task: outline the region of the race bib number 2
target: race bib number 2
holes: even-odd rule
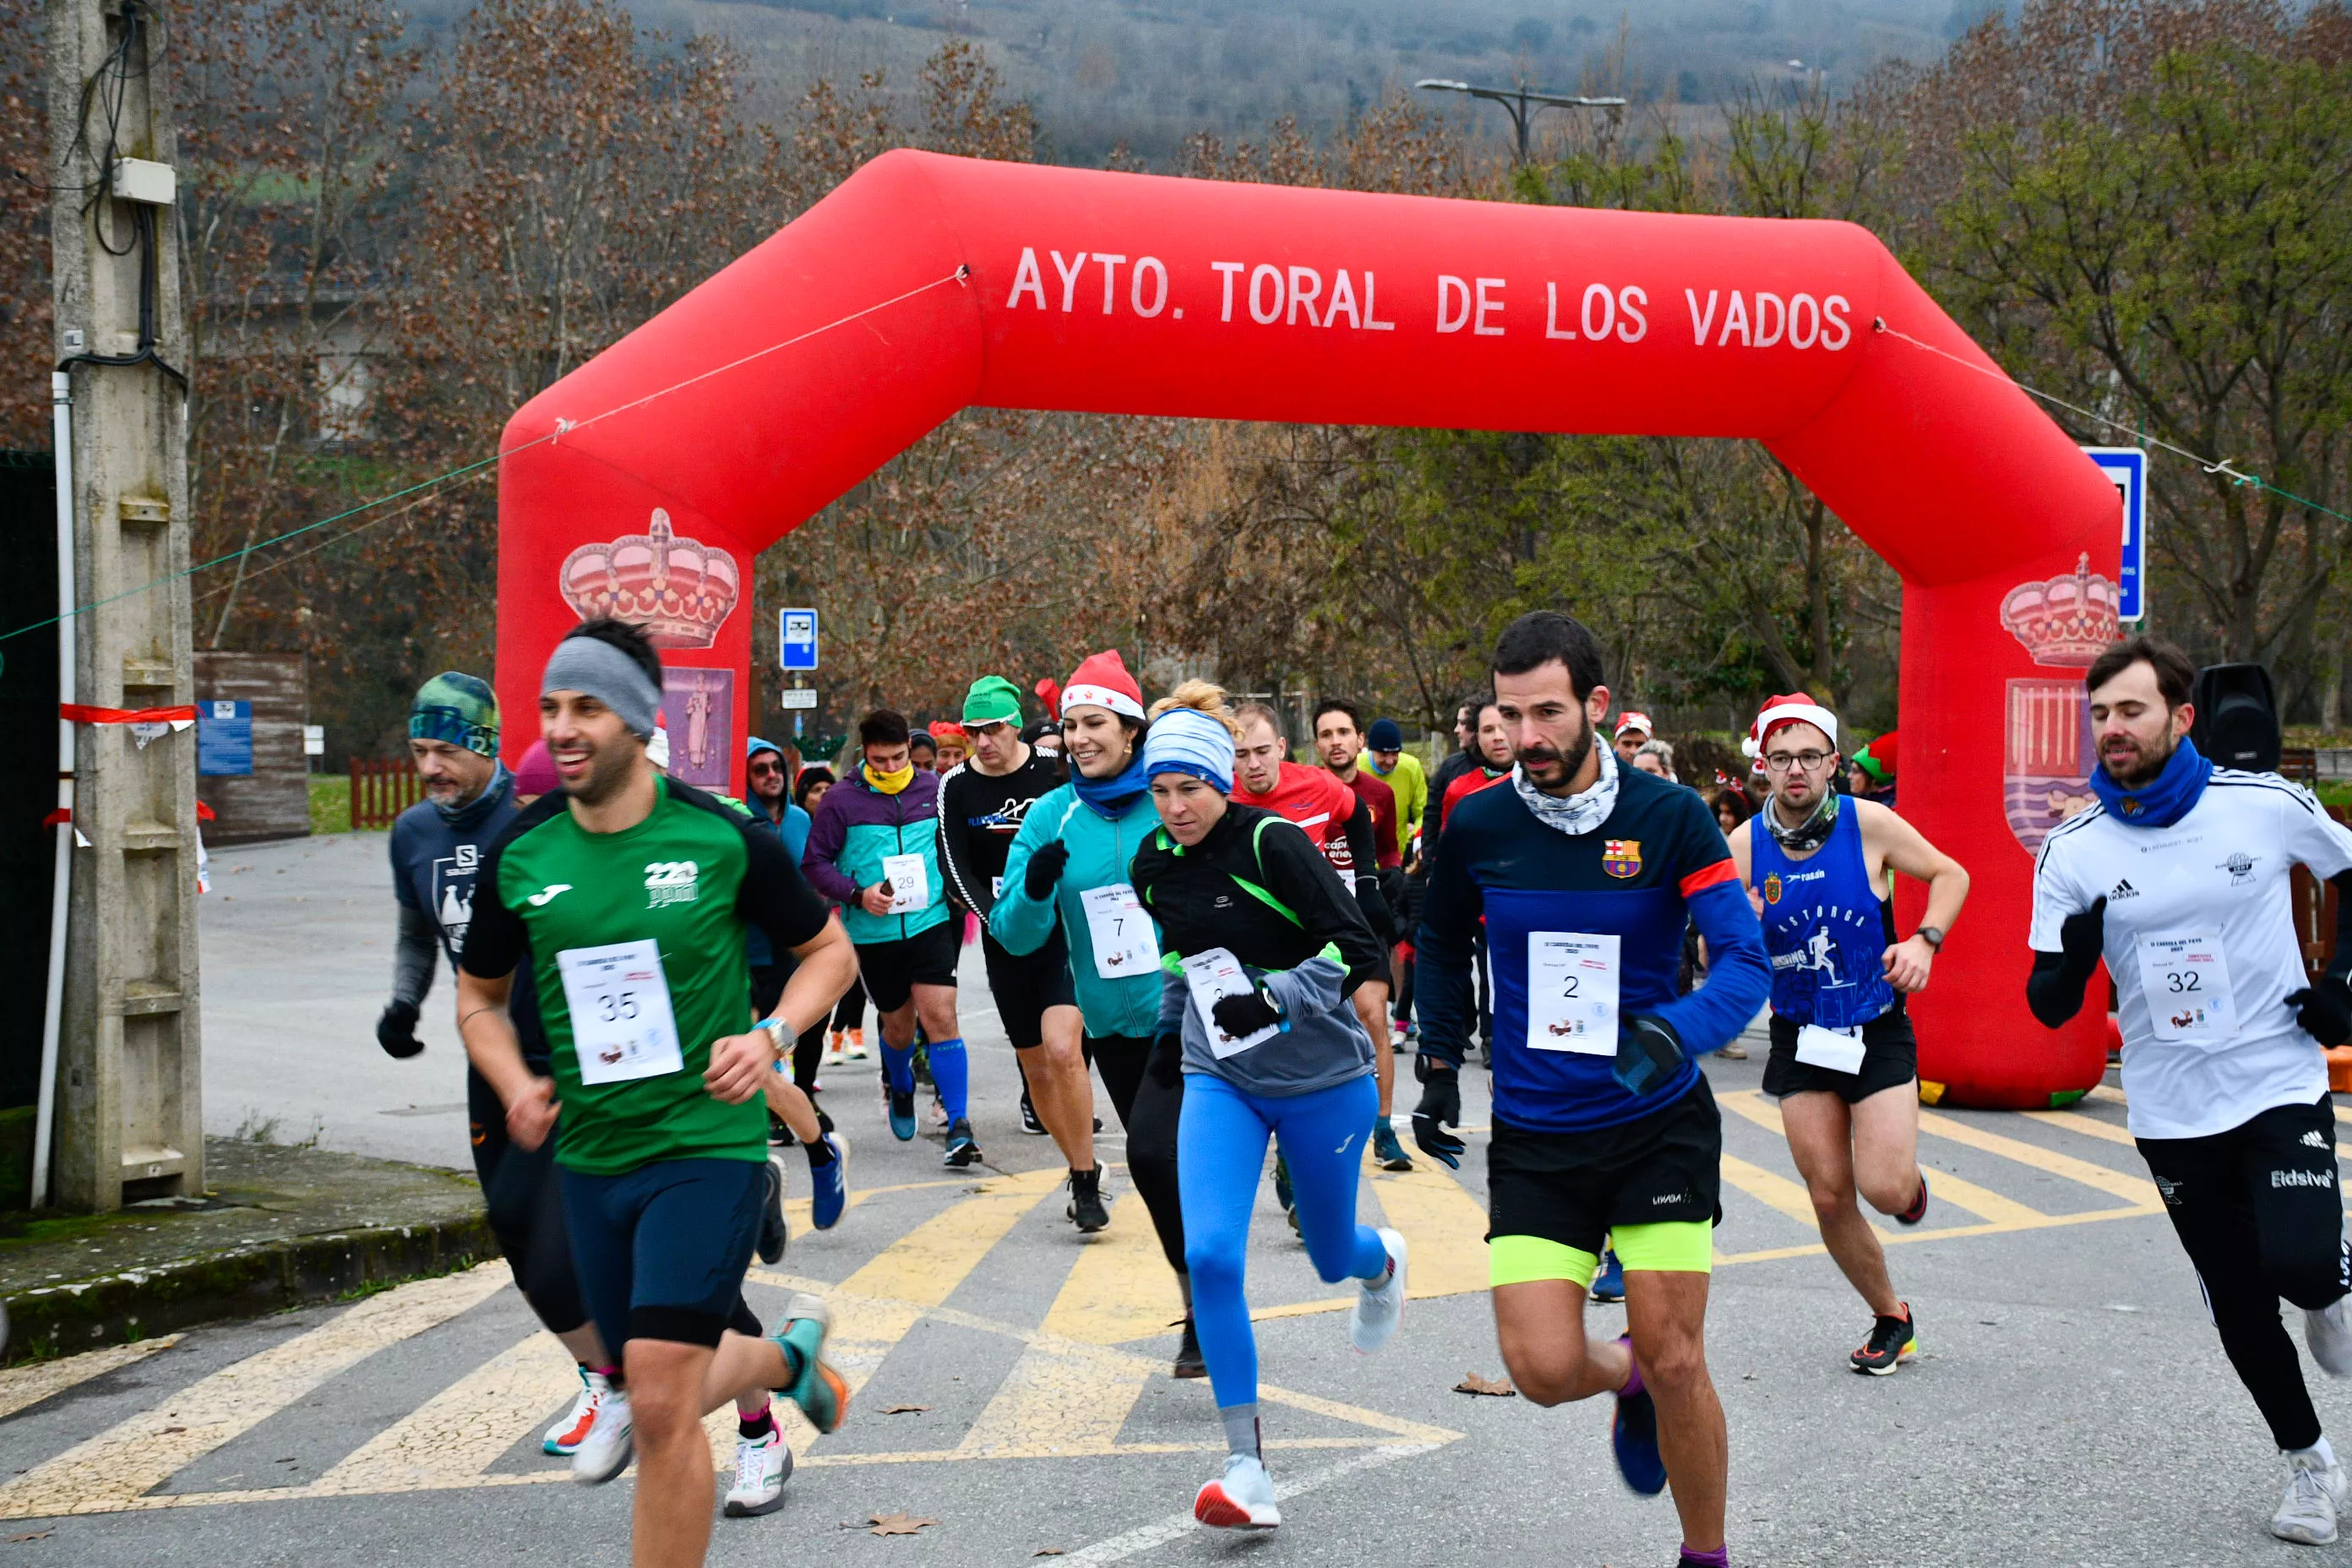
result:
[[[1620,939],[1617,935],[1533,931],[1528,933],[1528,1047],[1532,1049],[1614,1057],[1617,1051],[1620,984]]]
[[[631,1080],[683,1070],[684,1065],[669,994],[656,943],[650,940],[561,951],[557,955],[583,1083],[593,1085]]]

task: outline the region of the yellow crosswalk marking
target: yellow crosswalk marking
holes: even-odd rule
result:
[[[1923,1110],[1920,1118],[1921,1131],[1988,1152],[1993,1153],[2094,1188],[2150,1210],[2160,1206],[2154,1185],[2145,1177],[2130,1174],[1990,1131],[1975,1124]]]
[[[1491,1280],[1486,1234],[1488,1217],[1482,1205],[1455,1180],[1433,1164],[1410,1172],[1372,1173],[1370,1183],[1390,1225],[1404,1236],[1409,1248],[1408,1299],[1419,1299],[1486,1292]]]
[[[575,1363],[552,1334],[535,1332],[441,1392],[330,1469],[308,1489],[311,1493],[342,1495],[400,1490],[478,1477],[579,1386]]]
[[[172,1506],[183,1498],[142,1499],[152,1489],[370,1354],[424,1331],[473,1307],[510,1281],[509,1269],[501,1261],[414,1285],[362,1302],[320,1325],[220,1370],[0,1487],[0,1519],[117,1510],[132,1506]]]
[[[179,1344],[182,1336],[173,1334],[131,1344],[113,1346],[53,1361],[0,1372],[0,1420],[66,1390]]]
[[[2026,1120],[2137,1150],[2137,1142],[2126,1129],[2076,1110],[2032,1110],[2021,1113]]]
[[[1167,1333],[1171,1321],[1181,1318],[1184,1307],[1174,1276],[1161,1250],[1139,1194],[1130,1194],[1113,1208],[1112,1226],[1086,1243],[1044,1321],[1045,1331],[1082,1342],[1106,1344]]]
[[[1727,1153],[1721,1157],[1720,1168],[1723,1180],[1743,1193],[1808,1228],[1817,1228],[1817,1216],[1808,1191],[1801,1184]]]
[[[2008,1227],[2024,1228],[2040,1226],[2049,1218],[2047,1215],[1940,1169],[1930,1177],[1931,1194],[1937,1204],[1948,1203],[1990,1223]]]
[[[836,1317],[827,1352],[855,1393],[928,1309],[942,1305],[984,1256],[1030,1211],[1066,1179],[1064,1172],[1051,1168],[984,1182],[979,1192],[919,1225],[835,1287],[816,1287],[833,1304]]]
[[[1116,1440],[1154,1368],[1131,1357],[1085,1356],[1032,1342],[956,1449],[960,1458],[1107,1454],[1114,1451]]]

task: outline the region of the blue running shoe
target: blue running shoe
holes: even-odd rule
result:
[[[1668,1477],[1657,1437],[1655,1405],[1650,1394],[1644,1389],[1631,1394],[1620,1394],[1616,1398],[1612,1434],[1615,1459],[1625,1482],[1637,1494],[1654,1497],[1664,1489]],[[1630,1352],[1630,1339],[1621,1336],[1619,1342],[1627,1344]]]
[[[1591,1284],[1590,1294],[1594,1301],[1608,1303],[1622,1303],[1625,1298],[1623,1267],[1612,1249],[1605,1247],[1601,1259],[1601,1268]]]
[[[834,1432],[845,1417],[851,1395],[838,1372],[824,1360],[824,1347],[831,1327],[830,1307],[818,1297],[803,1291],[792,1297],[784,1318],[768,1336],[786,1350],[786,1363],[795,1374],[790,1386],[775,1390],[793,1401],[821,1434]]]
[[[812,1226],[817,1230],[828,1230],[837,1224],[845,1208],[847,1192],[846,1176],[847,1141],[836,1132],[823,1134],[821,1141],[833,1153],[833,1160],[823,1165],[811,1164],[813,1188]]]
[[[911,1090],[902,1092],[893,1089],[887,1095],[887,1113],[890,1129],[897,1141],[910,1142],[916,1137],[917,1130],[913,1094]]]

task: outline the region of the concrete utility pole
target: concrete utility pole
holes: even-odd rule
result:
[[[165,19],[152,0],[48,0],[54,300],[58,368],[69,374],[75,601],[93,607],[69,621],[79,704],[117,710],[183,706],[194,702],[186,459],[185,346],[173,211],[175,153]],[[55,1093],[55,1142],[50,1191],[68,1206],[104,1210],[149,1197],[202,1195],[204,1177],[197,976],[194,729],[84,721],[75,736],[74,822],[89,845],[73,852],[66,983]]]

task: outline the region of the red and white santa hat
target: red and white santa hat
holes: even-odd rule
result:
[[[1645,739],[1654,734],[1654,727],[1647,713],[1629,710],[1622,713],[1613,731],[1612,740],[1622,740],[1629,732],[1639,731]]]
[[[1088,657],[1076,668],[1060,694],[1060,710],[1066,714],[1072,707],[1083,705],[1101,706],[1118,714],[1141,721],[1146,717],[1139,684],[1126,668],[1118,652],[1113,648]]]
[[[1748,737],[1742,742],[1743,753],[1753,758],[1759,758],[1773,731],[1790,723],[1805,722],[1821,729],[1834,748],[1838,743],[1838,727],[1835,716],[1804,692],[1773,696],[1768,700],[1753,721]]]

